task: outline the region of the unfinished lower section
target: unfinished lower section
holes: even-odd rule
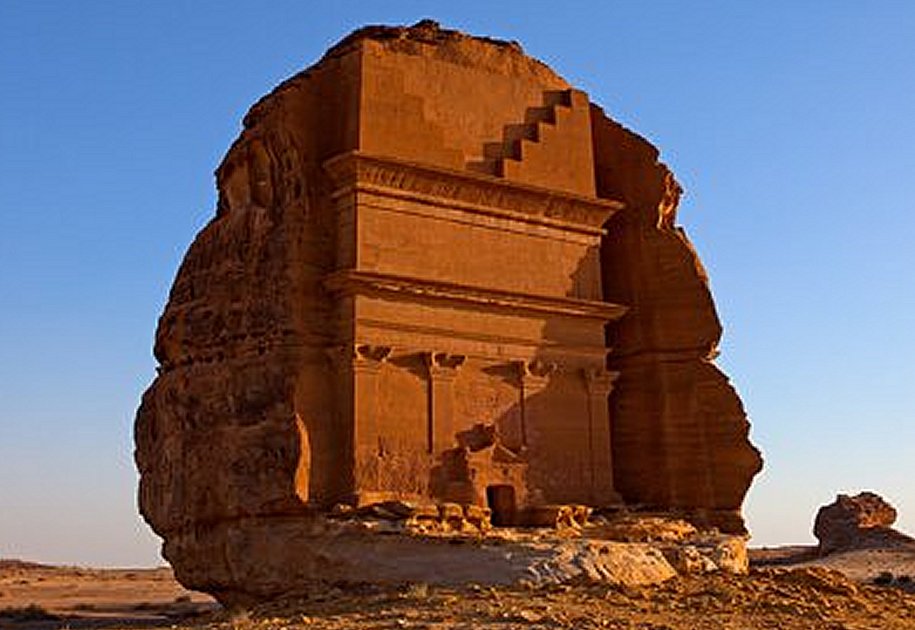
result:
[[[176,567],[176,576],[181,582],[208,591],[228,607],[243,606],[270,599],[294,597],[321,583],[341,586],[422,584],[439,585],[465,584],[542,587],[570,584],[602,584],[628,588],[658,584],[679,575],[725,572],[744,575],[749,569],[744,538],[698,531],[681,522],[635,519],[587,526],[583,532],[535,530],[448,531],[416,535],[416,517],[394,520],[371,518],[328,519],[316,517],[239,521],[215,525],[194,534],[173,537],[166,545],[167,556],[197,558]],[[647,531],[663,535],[645,539]]]

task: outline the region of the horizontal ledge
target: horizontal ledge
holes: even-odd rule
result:
[[[713,364],[720,353],[717,349],[709,350],[706,346],[686,347],[672,348],[648,348],[614,354],[613,360],[620,364],[637,365],[672,362],[690,362],[697,361],[705,363]]]
[[[456,343],[446,347],[457,352],[484,359],[501,358],[511,355],[520,358],[532,358],[543,355],[570,356],[582,358],[605,358],[613,349],[605,345],[585,344],[572,344],[540,339],[535,339],[457,330],[453,328],[420,325],[365,317],[359,317],[352,320],[359,326],[374,333],[363,337],[380,343],[393,335],[402,333],[421,338],[431,338],[447,339]],[[483,344],[491,347],[514,348],[510,351],[483,352],[467,349],[467,344]],[[396,348],[410,347],[419,352],[425,345],[417,345],[413,342],[403,343],[393,343]]]
[[[332,196],[339,197],[355,190],[412,199],[426,203],[497,216],[599,236],[604,233],[603,227],[612,215],[624,207],[621,201],[583,196],[503,179],[469,171],[460,171],[411,162],[393,157],[370,155],[355,150],[328,159],[323,165],[338,187]]]
[[[546,296],[492,289],[454,283],[413,278],[390,274],[349,269],[338,271],[328,275],[323,283],[330,292],[347,295],[366,293],[407,297],[417,297],[505,309],[609,321],[617,320],[627,312],[627,307],[607,302],[574,298]]]

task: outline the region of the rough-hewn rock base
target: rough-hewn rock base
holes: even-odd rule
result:
[[[294,594],[312,587],[314,583],[385,584],[420,583],[442,585],[529,585],[534,587],[574,583],[602,583],[619,586],[641,586],[660,583],[677,575],[724,571],[744,574],[748,566],[744,538],[697,531],[683,521],[647,520],[608,523],[599,518],[584,528],[542,529],[500,528],[487,531],[456,531],[420,534],[408,519],[358,518],[339,519],[312,516],[299,518],[240,520],[169,537],[165,550],[166,557],[182,558],[175,575],[184,585],[209,592],[226,605],[244,605]],[[193,562],[197,553],[211,562]]]

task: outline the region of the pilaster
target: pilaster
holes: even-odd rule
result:
[[[349,483],[349,492],[357,494],[361,491],[378,489],[379,459],[382,455],[377,414],[378,379],[380,370],[392,351],[391,346],[356,344],[334,347],[327,352],[338,374],[338,433],[344,440],[347,461],[351,462],[352,477]]]
[[[450,354],[443,352],[425,352],[423,356],[429,379],[429,404],[428,437],[427,444],[428,452],[437,454],[454,446],[454,402],[453,383],[459,369],[464,363],[467,357],[457,354]]]
[[[590,483],[593,503],[598,506],[617,503],[622,500],[614,488],[611,433],[612,435],[608,398],[613,389],[613,385],[620,372],[609,371],[602,367],[590,367],[582,370],[588,398],[588,441],[590,468]]]
[[[523,360],[514,362],[517,373],[519,388],[519,402],[521,422],[521,436],[522,448],[526,448],[529,443],[531,426],[536,426],[539,416],[539,407],[533,398],[547,387],[551,377],[559,371],[558,363],[535,359],[530,361]]]

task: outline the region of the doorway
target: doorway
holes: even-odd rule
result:
[[[491,485],[486,488],[486,492],[487,504],[491,511],[491,521],[494,526],[500,526],[502,527],[514,525],[516,518],[516,494],[513,486],[505,484]]]

